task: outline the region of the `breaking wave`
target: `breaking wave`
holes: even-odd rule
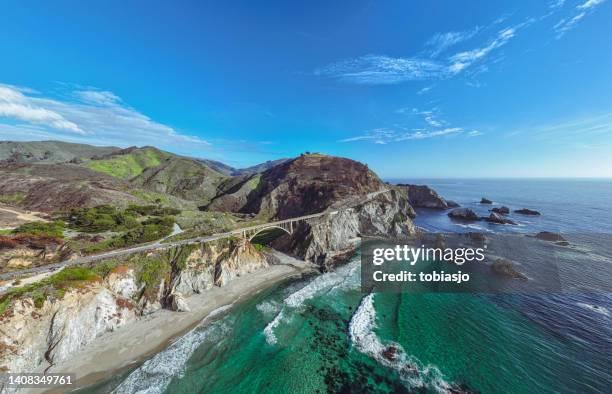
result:
[[[398,343],[392,342],[384,344],[374,331],[376,327],[376,311],[374,307],[374,293],[364,297],[349,323],[349,335],[352,343],[357,350],[371,357],[384,366],[396,370],[402,379],[410,388],[427,389],[442,393],[451,393],[454,386],[447,382],[437,367],[430,365],[424,365],[413,356],[407,355],[404,349]]]
[[[198,326],[175,342],[163,351],[158,353],[130,374],[113,392],[119,394],[130,394],[134,393],[151,394],[163,393],[174,376],[183,377],[186,363],[196,349],[206,340],[214,341],[221,338],[229,331],[230,326],[222,320],[211,325],[205,326],[210,320],[231,308],[231,304],[213,310]]]
[[[310,299],[324,292],[327,293],[335,290],[342,289],[355,288],[359,286],[358,277],[356,273],[360,266],[358,259],[352,261],[348,264],[337,269],[336,271],[323,274],[314,278],[303,287],[293,292],[285,298],[283,302],[284,306],[271,322],[267,324],[263,331],[265,337],[268,344],[273,345],[277,344],[278,340],[274,331],[281,323],[285,318],[284,312],[286,308],[297,308],[303,305],[305,301]],[[257,309],[263,313],[267,312],[271,310],[270,305],[262,304],[257,305]]]

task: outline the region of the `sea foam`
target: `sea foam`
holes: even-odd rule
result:
[[[374,294],[369,294],[363,298],[358,308],[352,317],[349,326],[349,335],[352,343],[357,350],[371,357],[384,366],[396,370],[404,382],[411,388],[426,388],[441,393],[450,393],[453,386],[447,382],[437,367],[430,365],[425,366],[413,356],[408,356],[399,343],[391,342],[384,344],[375,332],[376,326],[376,312],[374,304]],[[394,359],[389,359],[383,356],[383,352],[390,347],[394,347],[396,351]]]
[[[151,394],[163,393],[174,376],[182,377],[185,369],[185,365],[195,350],[206,340],[214,341],[223,337],[229,331],[230,326],[222,320],[206,327],[210,320],[231,308],[232,303],[214,310],[195,328],[172,344],[166,349],[144,363],[127,377],[113,392],[119,394],[130,394],[134,393]]]

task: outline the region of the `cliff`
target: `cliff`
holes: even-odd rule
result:
[[[316,221],[309,223],[301,222],[292,235],[285,235],[274,241],[272,247],[298,257],[315,263],[324,271],[330,269],[344,253],[349,252],[354,248],[354,239],[362,235],[401,238],[415,233],[415,229],[410,217],[413,211],[406,197],[394,189],[388,192],[382,193],[367,202],[340,211],[333,215],[327,215]]]
[[[443,209],[448,209],[459,205],[451,201],[448,201],[443,198],[434,190],[428,186],[424,185],[404,184],[398,184],[397,187],[405,192],[411,205],[418,208]]]
[[[0,304],[3,308],[0,314],[0,371],[11,372],[32,371],[41,366],[47,367],[67,359],[75,352],[106,332],[113,331],[161,308],[183,311],[189,310],[183,297],[216,286],[224,286],[236,277],[255,271],[268,265],[264,255],[247,242],[234,239],[226,239],[209,243],[185,246],[134,257],[124,261],[108,261],[91,268],[68,268],[34,285],[27,285],[1,296]]]

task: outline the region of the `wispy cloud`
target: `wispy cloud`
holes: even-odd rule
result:
[[[46,97],[30,89],[0,84],[0,137],[4,139],[45,138],[58,138],[84,142],[124,146],[129,145],[153,145],[171,147],[181,147],[187,144],[200,147],[211,145],[201,138],[180,133],[171,127],[155,121],[135,109],[128,106],[116,95],[111,92],[92,89],[80,89],[68,93],[69,99],[61,99]]]
[[[435,57],[449,48],[460,43],[468,40],[476,35],[481,28],[477,27],[469,31],[453,32],[438,33],[431,37],[425,44],[428,49],[431,56]]]
[[[445,137],[462,134],[468,137],[475,137],[484,134],[479,131],[466,129],[462,127],[451,127],[447,121],[440,119],[437,108],[426,110],[405,107],[394,111],[399,114],[418,116],[425,127],[417,128],[409,128],[398,126],[391,128],[378,128],[370,130],[356,136],[343,139],[339,141],[344,143],[351,142],[369,142],[377,144],[385,144],[410,140],[421,140],[441,137]]]
[[[563,4],[564,6],[566,0],[553,0],[549,2],[549,8],[553,9],[557,9],[563,7]]]
[[[580,5],[579,5],[575,8],[582,9],[589,9],[599,5],[603,3],[606,0],[589,0],[584,3]]]
[[[474,64],[483,62],[488,55],[495,50],[507,44],[516,34],[517,30],[530,23],[525,22],[518,25],[507,27],[499,31],[483,45],[466,51],[457,52],[443,59],[430,59],[415,57],[393,57],[371,54],[356,58],[340,61],[316,70],[314,75],[331,77],[349,83],[373,85],[382,84],[395,84],[409,81],[436,80],[451,77],[460,73]],[[455,32],[435,35],[430,41],[429,45],[434,47],[433,53],[437,54],[451,46],[465,40],[477,33],[459,33]]]
[[[427,59],[409,58],[398,58],[381,55],[366,55],[358,58],[341,61],[322,68],[315,71],[315,75],[336,78],[342,81],[359,84],[394,84],[414,80],[420,80],[437,79],[448,72],[445,65],[439,62]]]
[[[521,138],[526,138],[553,143],[576,143],[578,140],[584,143],[612,141],[612,113],[605,113],[545,124],[534,125],[530,126],[524,126],[519,129],[506,133],[505,136],[510,137],[521,136]]]
[[[432,90],[434,86],[435,85],[432,85],[424,87],[418,91],[417,92],[418,95],[422,95]]]
[[[571,15],[561,19],[560,21],[553,26],[553,30],[556,34],[556,38],[559,39],[563,37],[567,32],[575,28],[583,18],[594,11],[596,7],[603,3],[606,0],[587,0],[587,1],[575,7],[572,11]]]

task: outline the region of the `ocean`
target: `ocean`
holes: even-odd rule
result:
[[[588,290],[590,285],[612,283],[612,255],[610,239],[612,232],[612,180],[396,180],[389,181],[430,185],[442,196],[484,214],[491,208],[478,203],[483,196],[494,201],[494,206],[535,209],[543,214],[537,218],[511,214],[518,226],[504,226],[479,222],[467,225],[450,221],[444,211],[419,210],[415,223],[425,229],[444,232],[508,232],[521,234],[549,231],[565,234],[572,245],[560,270],[573,273],[577,286],[556,294],[363,294],[360,288],[360,261],[357,255],[333,272],[290,280],[280,284],[228,310],[223,310],[145,362],[83,392],[214,393],[415,393],[468,391],[490,393],[609,393],[612,380],[612,293]],[[393,358],[382,356],[391,345],[396,350]]]

